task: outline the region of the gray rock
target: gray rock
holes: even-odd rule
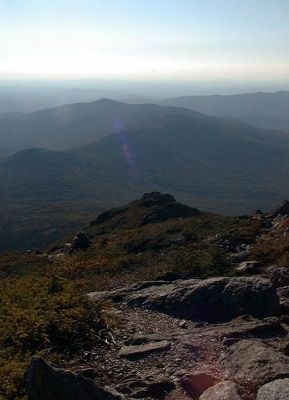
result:
[[[246,260],[250,255],[250,251],[249,250],[245,250],[240,252],[232,254],[230,258],[231,258],[231,261],[235,263],[239,263]]]
[[[178,332],[174,332],[173,331],[169,332],[160,333],[146,334],[134,334],[128,338],[127,339],[125,343],[127,345],[141,345],[153,342],[160,342],[166,340],[173,340],[179,336]]]
[[[85,250],[90,247],[91,243],[91,241],[84,232],[80,231],[82,232],[78,232],[73,239],[72,246],[72,250]]]
[[[289,201],[287,200],[285,200],[274,210],[273,215],[274,216],[283,215],[289,215]]]
[[[289,268],[285,267],[271,266],[272,267],[268,267],[265,273],[266,278],[270,280],[272,283],[274,287],[279,288],[277,287],[289,286]]]
[[[141,345],[125,346],[122,347],[119,352],[119,356],[129,358],[139,357],[143,357],[149,354],[156,352],[164,351],[169,349],[170,347],[170,342],[166,340],[162,340],[164,341],[153,342]]]
[[[196,279],[180,280],[169,283],[165,281],[143,282],[124,289],[120,289],[112,292],[102,292],[90,293],[89,297],[96,300],[105,299],[117,303],[121,302],[133,307],[142,307],[167,313],[181,318],[211,322],[229,321],[231,319],[244,314],[249,314],[255,317],[260,318],[279,315],[279,299],[276,292],[269,280],[259,277],[244,277],[234,278],[222,277],[203,280]]]
[[[219,361],[225,370],[228,378],[246,385],[257,387],[277,378],[284,377],[289,377],[289,358],[280,352],[274,350],[260,341],[256,340],[242,340],[227,349],[220,357]]]
[[[257,400],[288,400],[289,398],[289,379],[279,379],[272,382],[266,384],[259,389],[257,397]]]
[[[209,334],[213,337],[226,338],[243,338],[265,336],[275,336],[283,331],[281,324],[281,319],[274,317],[269,317],[262,320],[257,319],[249,316],[245,315],[237,318],[228,323],[220,325],[212,325],[210,330],[207,329],[207,334]]]
[[[34,356],[28,369],[27,380],[27,391],[29,400],[124,400],[124,396],[109,388],[101,388],[92,380],[65,370],[54,367],[48,364],[41,358]]]
[[[238,388],[236,384],[230,381],[223,381],[211,387],[204,392],[201,396],[199,400],[242,400],[238,392]]]
[[[237,272],[244,274],[252,274],[252,275],[260,273],[261,265],[261,263],[257,261],[245,261],[241,263],[240,264],[236,269]]]
[[[289,286],[283,286],[276,289],[279,297],[280,302],[281,312],[286,315],[289,315]]]
[[[219,379],[205,372],[196,372],[193,374],[187,375],[181,378],[180,381],[182,388],[190,395],[194,397],[199,397],[205,391],[212,386],[219,382]]]
[[[148,377],[137,377],[133,378],[133,377],[125,379],[117,386],[117,390],[134,398],[143,398],[147,397],[152,398],[162,399],[170,392],[175,388],[175,383],[167,377],[163,376],[159,376],[155,377],[150,376]]]

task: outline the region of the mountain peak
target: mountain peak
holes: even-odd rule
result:
[[[102,98],[100,99],[95,101],[94,103],[98,104],[109,105],[121,105],[126,104],[126,103],[115,100],[108,98]]]
[[[153,223],[157,223],[169,220],[175,218],[186,218],[201,214],[197,209],[178,203],[173,196],[169,194],[163,194],[159,192],[152,192],[150,193],[145,193],[141,198],[121,207],[106,211],[98,216],[95,220],[91,222],[90,227],[106,224],[106,228],[110,228],[122,226],[131,227],[142,226]]]

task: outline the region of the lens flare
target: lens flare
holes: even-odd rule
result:
[[[129,147],[128,138],[127,134],[122,130],[124,130],[123,123],[119,120],[115,120],[113,126],[114,132],[118,134],[119,139],[123,154],[129,166],[132,167],[134,164],[133,158]]]

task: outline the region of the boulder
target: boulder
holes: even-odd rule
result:
[[[119,352],[119,356],[129,358],[134,358],[143,357],[149,354],[162,351],[168,350],[170,347],[170,342],[167,340],[161,340],[163,341],[152,342],[140,345],[123,346],[120,350]]]
[[[107,387],[103,388],[99,387],[92,379],[86,378],[81,375],[70,372],[62,369],[56,368],[46,363],[42,358],[34,356],[28,369],[27,378],[27,391],[29,400],[124,400],[123,396],[112,389]]]
[[[238,392],[238,388],[236,384],[230,381],[225,381],[218,383],[215,385],[206,390],[201,396],[199,400],[242,400]]]
[[[180,381],[182,387],[189,395],[194,397],[198,397],[205,391],[212,386],[219,382],[219,379],[215,377],[210,374],[203,372],[195,372],[195,373],[188,375],[183,376]]]
[[[242,274],[252,274],[252,275],[260,273],[261,265],[261,263],[257,261],[243,261],[245,262],[241,262],[239,266],[236,269],[236,271]]]
[[[289,398],[289,379],[279,379],[272,382],[266,384],[259,389],[257,396],[257,400],[288,400]]]
[[[228,321],[236,317],[244,314],[248,314],[258,318],[263,318],[271,316],[275,316],[279,314],[279,300],[276,292],[269,280],[259,277],[245,277],[233,278],[223,277],[221,278],[212,278],[204,280],[195,279],[181,280],[170,282],[163,281],[141,282],[130,287],[110,292],[100,292],[90,293],[89,298],[97,300],[109,300],[116,303],[121,302],[133,307],[142,307],[170,314],[181,318],[201,321],[214,322],[221,322]]]
[[[70,243],[63,243],[65,244],[57,245],[49,249],[48,254],[52,256],[52,260],[53,258],[53,256],[63,255],[70,254],[72,250],[72,244]]]
[[[289,215],[289,201],[287,200],[285,200],[274,210],[273,215],[274,216],[276,217],[278,215]]]
[[[274,287],[279,288],[277,287],[289,286],[289,268],[285,267],[271,266],[266,269],[265,274],[266,278],[270,280],[272,283]]]
[[[289,315],[289,286],[283,286],[278,288],[277,287],[277,291],[279,298],[281,310],[282,313],[286,315]]]
[[[231,254],[230,258],[233,263],[240,263],[246,260],[250,255],[250,251],[248,250],[243,250],[243,251],[236,253]]]
[[[87,237],[85,233],[81,232],[78,232],[73,239],[72,245],[72,249],[75,250],[85,250],[90,247],[91,243],[91,240]]]
[[[289,377],[289,358],[280,352],[276,351],[259,340],[242,340],[231,346],[220,356],[219,361],[226,373],[228,378],[238,382],[249,387],[257,387],[275,379],[283,377]]]
[[[121,383],[117,385],[117,390],[122,393],[127,395],[132,396],[132,398],[143,398],[147,397],[151,398],[162,399],[170,392],[175,388],[175,383],[170,379],[164,376],[150,376],[148,377],[131,377],[124,379]]]

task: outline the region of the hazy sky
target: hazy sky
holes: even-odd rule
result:
[[[0,79],[51,78],[126,78],[151,80],[170,79],[188,80],[209,79],[255,79],[269,80],[289,78],[289,0],[33,0],[0,0]]]

